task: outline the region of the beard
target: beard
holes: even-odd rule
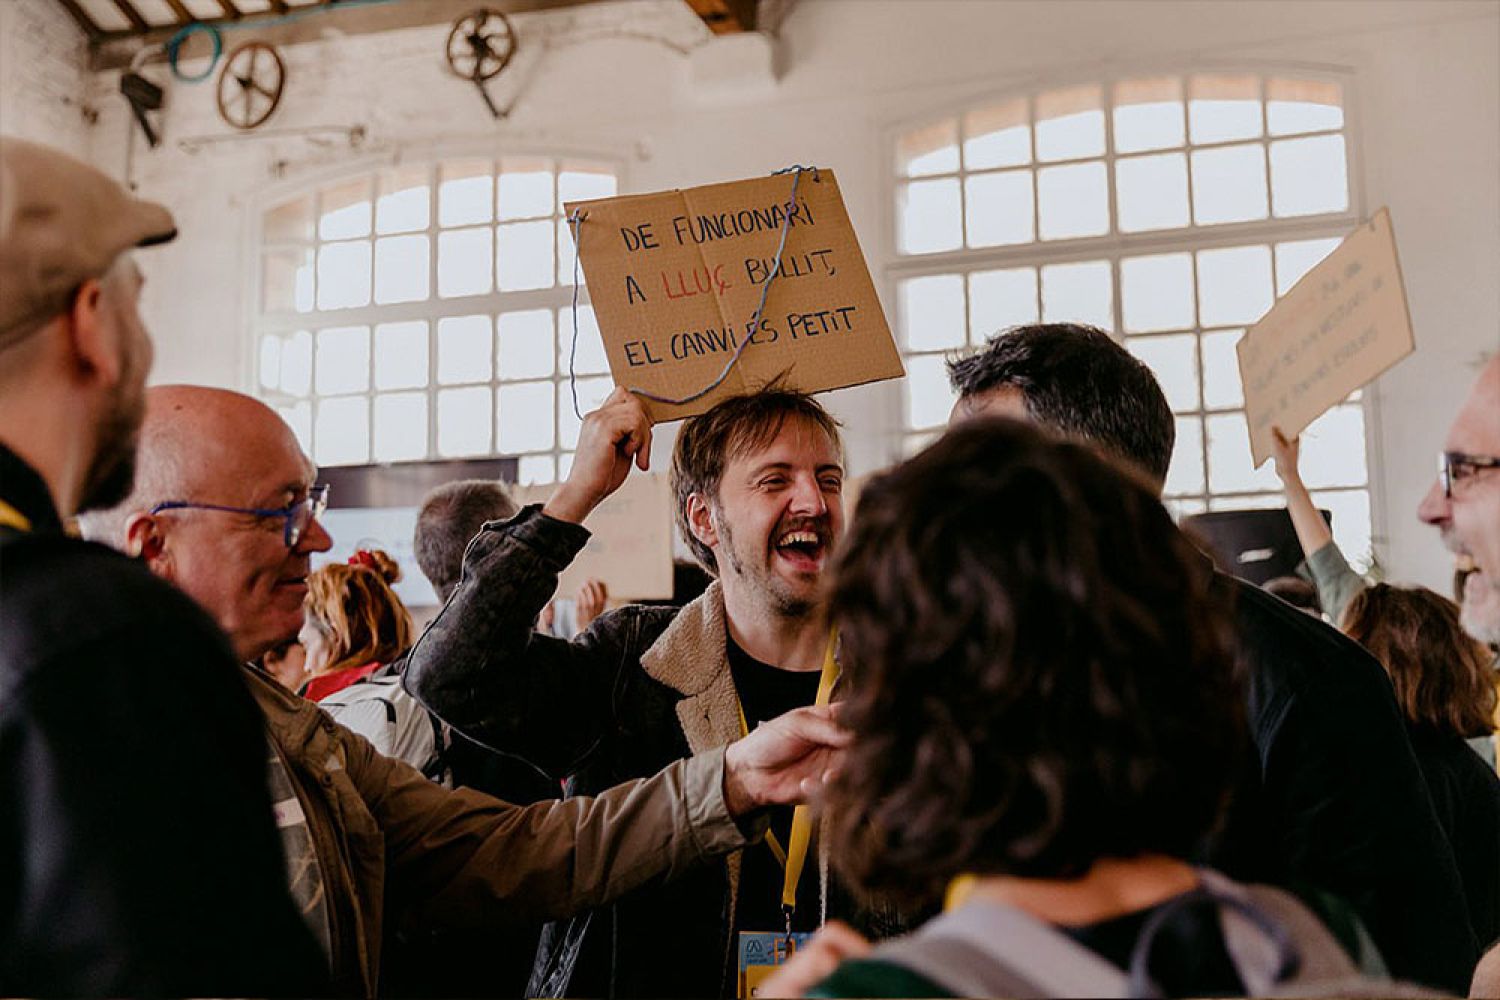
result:
[[[98,424],[93,458],[86,471],[80,495],[79,513],[112,508],[129,498],[134,485],[139,434],[145,410],[145,372],[140,370],[137,352],[132,352],[117,387],[107,402],[106,409]]]
[[[758,593],[768,609],[780,618],[791,619],[805,618],[815,609],[817,602],[789,589],[788,585],[771,568],[769,554],[758,559],[748,558],[740,552],[729,524],[720,515],[720,530],[725,542],[724,547],[731,570]]]

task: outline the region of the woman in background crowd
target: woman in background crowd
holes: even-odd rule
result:
[[[803,950],[763,991],[767,995],[884,996],[1259,995],[1276,988],[1313,994],[1336,979],[1344,990],[1379,962],[1351,911],[1322,896],[1304,902],[1283,890],[1239,884],[1189,862],[1221,819],[1236,769],[1250,744],[1229,643],[1230,619],[1211,592],[1209,569],[1145,484],[1082,445],[1053,441],[1032,428],[1006,421],[976,421],[951,431],[929,450],[866,486],[838,566],[832,610],[841,632],[849,693],[840,715],[854,739],[827,801],[834,859],[866,891],[919,901],[947,895],[947,912],[910,936],[871,950],[847,928],[834,926]]]
[[[344,564],[329,564],[309,574],[304,623],[298,638],[306,651],[306,669],[309,680],[302,694],[317,702],[365,678],[401,655],[411,645],[413,628],[409,612],[391,586],[402,576],[398,563],[382,550],[359,550]]]

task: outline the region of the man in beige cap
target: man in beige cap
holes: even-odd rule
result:
[[[84,509],[116,503],[129,493],[152,349],[137,310],[142,278],[128,251],[170,240],[176,229],[164,207],[137,200],[100,172],[47,147],[0,136],[0,996],[77,995],[291,995],[327,991],[327,966],[287,892],[284,862],[267,787],[265,734],[223,634],[193,602],[134,562],[102,546],[68,537],[62,521]]]

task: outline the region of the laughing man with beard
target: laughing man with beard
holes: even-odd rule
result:
[[[450,724],[481,743],[528,760],[581,795],[658,769],[672,760],[733,741],[743,729],[815,700],[830,638],[820,586],[825,565],[844,528],[842,445],[837,424],[812,397],[774,388],[724,401],[682,425],[670,471],[678,524],[697,558],[717,578],[705,594],[682,609],[630,605],[606,614],[571,642],[536,633],[532,624],[555,590],[559,575],[586,544],[586,516],[621,485],[633,464],[647,468],[652,427],[638,399],[619,389],[584,420],[571,475],[546,504],[485,527],[468,546],[461,583],[409,658],[407,686]],[[663,888],[638,892],[615,905],[546,929],[528,994],[550,996],[718,996],[735,994],[739,931],[784,932],[784,869],[772,848],[760,844]],[[790,920],[795,931],[815,930],[830,909],[880,932],[854,914],[839,886],[827,886],[814,835]],[[770,818],[779,845],[787,845],[792,810],[779,809]]]

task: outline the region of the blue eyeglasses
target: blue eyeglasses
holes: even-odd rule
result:
[[[323,514],[327,507],[329,488],[328,484],[318,484],[310,488],[307,496],[281,508],[248,508],[183,501],[169,501],[158,504],[149,510],[149,514],[154,515],[169,510],[192,509],[234,513],[265,518],[281,517],[284,521],[283,536],[286,548],[295,548],[309,525]]]

